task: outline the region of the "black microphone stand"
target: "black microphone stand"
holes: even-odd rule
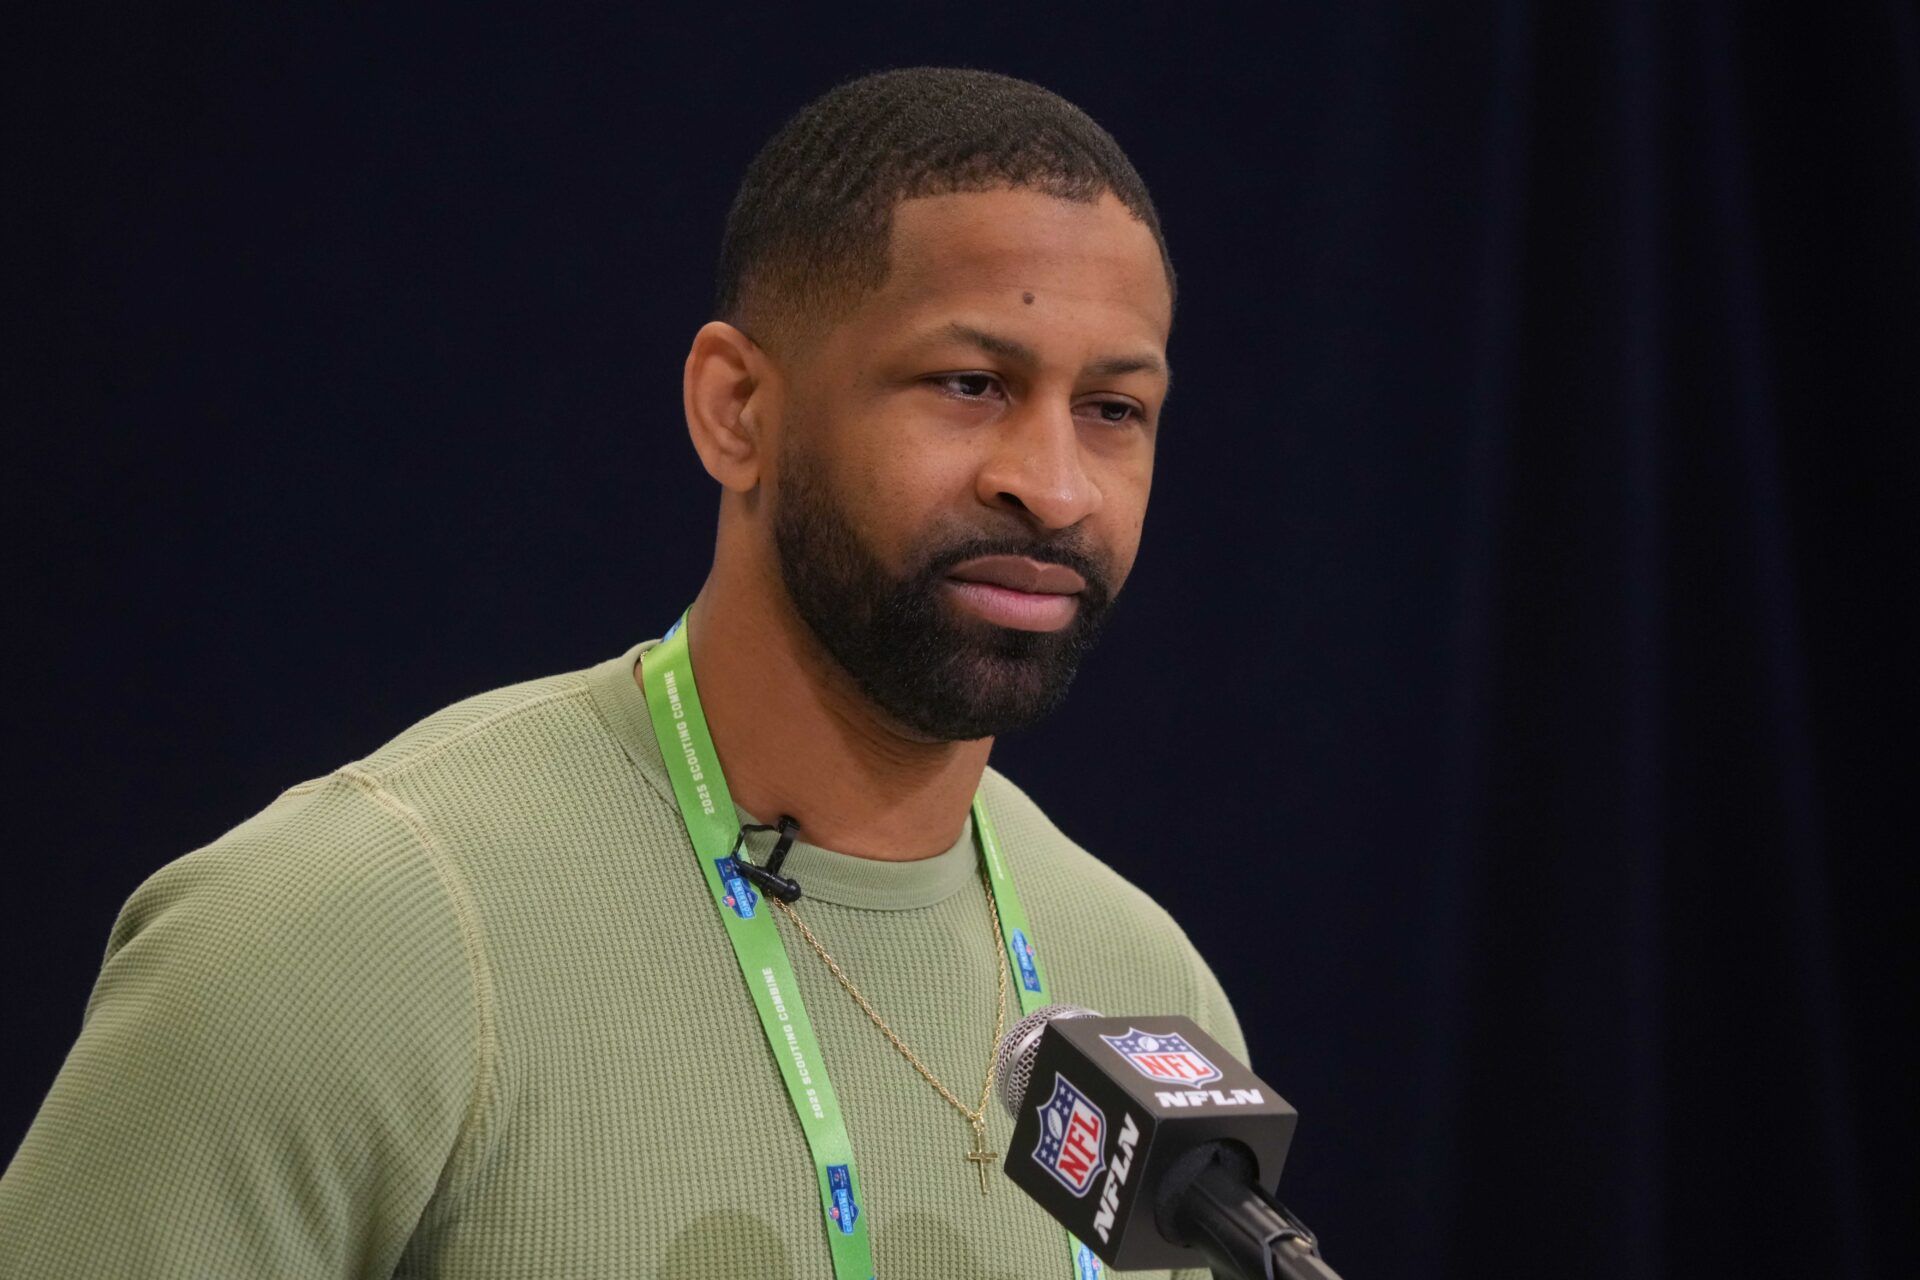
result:
[[[1204,1143],[1181,1157],[1161,1184],[1154,1208],[1158,1227],[1169,1240],[1201,1251],[1218,1280],[1341,1280],[1319,1257],[1315,1237],[1296,1217],[1255,1183],[1252,1157],[1235,1142]]]

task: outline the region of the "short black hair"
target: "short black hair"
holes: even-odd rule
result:
[[[1111,135],[1078,107],[1039,85],[1003,74],[954,67],[915,67],[871,73],[841,84],[805,106],[782,126],[751,161],[726,219],[716,280],[715,315],[763,343],[827,324],[886,279],[893,208],[913,197],[1012,186],[1091,204],[1109,191],[1151,231],[1161,255],[1171,293],[1176,281],[1159,221],[1145,184]]]

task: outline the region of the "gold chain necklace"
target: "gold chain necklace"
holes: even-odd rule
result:
[[[788,917],[840,984],[907,1061],[971,1125],[971,1147],[965,1159],[977,1166],[982,1194],[988,1194],[987,1168],[999,1153],[987,1149],[985,1111],[995,1075],[999,1045],[1003,1034],[1009,971],[996,901],[983,871],[982,884],[986,887],[998,964],[998,984],[995,1025],[979,1100],[973,1110],[966,1107],[921,1061],[862,994],[790,905],[777,897],[770,899]]]

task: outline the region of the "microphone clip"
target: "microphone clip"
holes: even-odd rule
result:
[[[798,882],[779,873],[798,831],[797,821],[789,815],[782,815],[775,826],[760,824],[743,824],[729,857],[739,873],[770,896],[789,904],[802,897],[802,889]],[[779,836],[764,866],[754,864],[745,857],[744,844],[747,831],[777,831]]]

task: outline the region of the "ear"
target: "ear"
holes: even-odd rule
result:
[[[684,410],[691,440],[707,472],[727,490],[746,493],[758,485],[764,460],[769,457],[767,431],[777,427],[780,395],[779,375],[764,350],[741,330],[723,321],[709,321],[696,332],[682,374]]]

